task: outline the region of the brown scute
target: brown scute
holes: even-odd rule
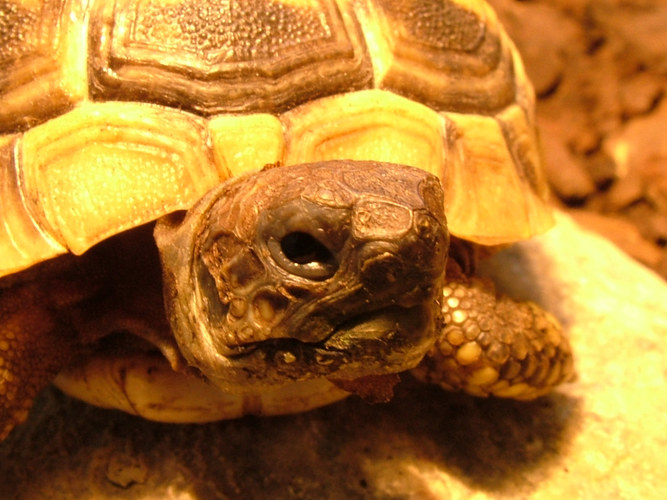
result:
[[[24,56],[33,48],[33,44],[35,40],[35,28],[39,21],[38,13],[24,8],[14,2],[0,1],[0,61],[4,64],[15,61]],[[23,42],[27,39],[28,43]]]
[[[470,3],[465,7],[454,1],[428,0],[377,0],[377,4],[389,27],[382,35],[390,38],[389,44],[393,52],[386,76],[378,85],[429,105],[439,110],[490,114],[512,103],[516,97],[513,79],[513,63],[507,40],[492,12],[481,1],[478,5]]]
[[[30,5],[14,1],[0,0],[0,133],[24,130],[69,110],[81,97],[82,81],[72,81],[67,79],[63,51],[69,39],[76,31],[69,20],[61,18],[64,0],[50,0],[41,5]],[[74,80],[81,76],[76,74]]]
[[[90,72],[92,96],[97,99],[143,100],[173,106],[207,115],[225,112],[279,112],[319,97],[369,87],[372,79],[372,68],[357,23],[331,0],[288,2],[257,0],[221,4],[212,0],[187,0],[176,3],[120,1],[99,3],[91,15],[89,37],[92,65]]]

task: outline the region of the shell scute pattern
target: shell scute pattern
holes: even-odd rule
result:
[[[552,223],[545,205],[546,184],[540,172],[533,126],[532,93],[513,46],[484,2],[442,1],[347,0],[159,1],[48,0],[39,8],[32,3],[4,1],[3,37],[19,48],[0,51],[0,65],[8,70],[0,90],[0,131],[17,137],[2,136],[3,144],[12,141],[12,152],[0,167],[16,184],[2,188],[7,195],[27,200],[25,211],[16,206],[0,233],[4,275],[68,250],[79,253],[108,236],[194,203],[206,191],[224,179],[271,164],[289,164],[340,158],[383,161],[416,166],[439,176],[443,183],[450,230],[457,236],[486,244],[508,243],[546,230]],[[169,175],[150,179],[149,169],[127,177],[127,184],[115,194],[104,192],[105,179],[126,159],[137,158],[144,153]],[[25,30],[42,34],[21,45],[22,35],[6,28],[16,16],[29,22]],[[163,132],[180,122],[195,154],[182,156],[183,141]],[[39,136],[55,142],[48,157],[31,145]],[[58,123],[74,123],[68,136],[50,135]],[[42,235],[28,248],[18,235],[36,232]],[[78,175],[57,166],[78,157]],[[136,106],[159,120],[140,120],[133,115]],[[85,170],[86,158],[94,148],[98,156],[89,172]],[[85,191],[89,196],[72,207],[64,206]],[[37,77],[27,86],[23,80],[26,67]],[[91,143],[115,142],[113,147],[95,149]],[[82,225],[74,220],[101,219],[101,223]],[[481,144],[479,125],[487,134]]]
[[[96,99],[141,99],[186,109],[205,115],[227,112],[277,112],[325,95],[370,86],[371,66],[358,25],[349,14],[344,17],[334,1],[299,1],[203,2],[185,1],[166,5],[162,2],[117,2],[113,5],[101,5],[93,9],[89,41],[94,62],[90,72],[93,95]],[[203,17],[216,8],[219,13],[204,22]]]

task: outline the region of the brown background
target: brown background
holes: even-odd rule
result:
[[[580,223],[599,232],[616,243],[634,258],[667,278],[667,98],[667,2],[663,0],[491,0],[506,28],[521,52],[539,98],[538,113],[549,178],[556,202],[567,205]]]

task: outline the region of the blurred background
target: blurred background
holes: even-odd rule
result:
[[[538,120],[554,202],[563,207],[582,225],[607,237],[635,259],[667,279],[667,96],[667,0],[489,0],[522,54],[538,98]]]

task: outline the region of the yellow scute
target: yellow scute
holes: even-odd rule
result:
[[[443,148],[444,120],[430,108],[390,92],[378,90],[369,90],[339,95],[310,102],[287,113],[282,117],[288,138],[285,159],[286,165],[335,159],[382,161],[417,167],[437,174],[443,161]]]
[[[169,211],[188,208],[220,180],[211,151],[207,144],[208,132],[203,122],[179,112],[144,104],[111,102],[84,105],[63,116],[28,131],[23,140],[23,163],[24,186],[31,204],[30,211],[35,214],[41,226],[74,253],[81,253],[97,242],[121,231],[152,220]]]
[[[500,125],[496,118],[487,116],[444,113],[448,121],[448,149],[441,179],[445,192],[445,211],[450,232],[458,237],[482,244],[493,245],[518,241],[546,231],[554,224],[549,207],[521,173],[520,167],[508,148]]]

